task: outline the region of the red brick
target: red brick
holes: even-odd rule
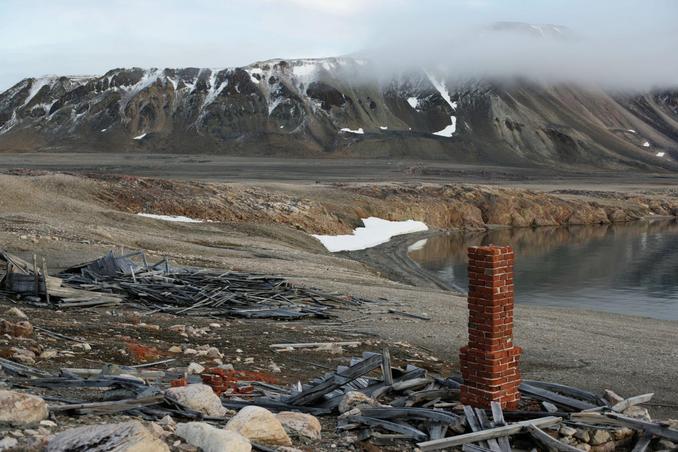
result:
[[[468,269],[469,281],[469,294],[468,299],[469,313],[468,330],[469,344],[460,349],[461,369],[464,382],[461,393],[462,402],[478,407],[488,408],[491,400],[496,400],[509,409],[518,407],[520,378],[518,367],[518,358],[522,351],[520,347],[514,346],[512,341],[514,296],[513,275],[514,254],[511,247],[490,246],[468,248],[469,265]]]

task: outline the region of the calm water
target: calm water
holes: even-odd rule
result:
[[[626,225],[584,226],[553,228],[499,230],[478,234],[457,234],[433,236],[411,247],[409,255],[423,267],[463,290],[467,290],[466,251],[467,246],[490,244],[512,245],[516,253],[515,281],[517,302],[565,307],[574,307],[674,320],[678,320],[678,223],[662,221]]]

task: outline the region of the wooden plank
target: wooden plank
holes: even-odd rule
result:
[[[56,412],[71,411],[77,414],[107,414],[130,410],[162,403],[165,399],[163,394],[136,399],[128,399],[116,401],[60,405],[52,405],[48,407],[51,412]]]
[[[350,422],[367,425],[373,427],[380,427],[387,430],[408,436],[408,437],[418,441],[428,438],[427,434],[406,424],[401,424],[388,421],[381,419],[370,418],[365,416],[346,416],[345,419]]]
[[[525,427],[532,437],[539,443],[543,445],[546,449],[550,451],[569,452],[580,452],[581,450],[563,443],[552,437],[534,425],[530,425]]]
[[[611,407],[612,411],[621,412],[629,408],[629,407],[648,402],[651,400],[655,393],[648,393],[646,394],[639,395],[625,399],[617,403]]]
[[[453,447],[499,437],[512,435],[519,432],[529,425],[533,425],[541,427],[556,424],[562,421],[561,417],[547,417],[520,422],[490,429],[436,440],[418,443],[418,447],[424,452],[439,450],[446,448]]]
[[[462,447],[462,451],[465,452],[491,452],[491,450],[486,448],[482,447],[472,444],[464,444]]]
[[[321,342],[299,343],[288,343],[272,344],[268,346],[273,349],[302,348],[314,348],[330,346],[336,345],[337,346],[342,346],[357,347],[361,345],[361,342],[357,341],[346,341],[342,342],[339,341],[335,342]]]
[[[382,359],[381,354],[374,354],[343,371],[335,373],[332,378],[326,380],[286,399],[285,402],[294,405],[305,405],[321,398],[326,394],[360,377],[377,368],[381,365]]]
[[[486,415],[484,410],[476,408],[475,410],[476,416],[483,430],[489,429],[494,427],[489,420]],[[488,446],[492,451],[497,452],[503,452],[502,448],[499,445],[498,440],[493,438],[488,440],[487,441]]]
[[[472,431],[473,432],[478,432],[483,430],[478,419],[477,418],[476,413],[472,407],[464,404],[463,408],[467,423]],[[490,447],[487,441],[483,440],[477,441],[481,447],[488,448]]]
[[[529,385],[530,384],[522,383],[519,387],[520,392],[528,395],[537,397],[565,407],[579,411],[597,408],[597,406],[587,402],[566,396],[544,389]]]
[[[649,445],[652,440],[652,436],[650,435],[645,434],[641,434],[633,449],[632,448],[632,452],[646,452],[647,449]]]
[[[391,313],[400,315],[416,319],[429,321],[431,318],[427,316],[400,311],[393,309],[388,309],[388,312]]]
[[[507,425],[506,424],[504,417],[502,408],[500,403],[496,401],[491,401],[491,409],[493,417],[495,427],[503,426]],[[497,439],[499,445],[503,452],[511,452],[511,446],[508,437],[501,437]]]
[[[523,382],[531,386],[563,394],[563,395],[588,401],[596,405],[607,405],[606,401],[594,393],[577,388],[556,383],[544,382],[532,380],[523,380]]]
[[[393,377],[391,365],[391,361],[390,350],[385,346],[382,351],[382,358],[383,356],[382,365],[383,381],[386,386],[389,386],[393,385]]]

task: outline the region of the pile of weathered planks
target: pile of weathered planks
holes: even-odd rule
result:
[[[559,384],[528,381],[521,386],[522,399],[520,411],[503,412],[496,402],[487,410],[461,405],[458,400],[461,379],[458,375],[446,378],[429,375],[426,370],[410,364],[392,368],[389,350],[380,353],[368,353],[305,385],[281,386],[262,381],[239,381],[248,391],[225,391],[220,397],[225,408],[240,408],[254,404],[274,411],[297,411],[320,415],[337,415],[337,430],[351,435],[357,440],[404,449],[416,446],[423,451],[458,448],[474,452],[509,452],[515,449],[538,449],[576,452],[580,450],[558,436],[565,430],[600,431],[616,431],[623,427],[628,432],[623,441],[614,441],[611,436],[605,450],[647,451],[654,440],[678,441],[678,430],[664,423],[626,415],[626,411],[650,400],[652,393],[634,397],[612,404],[589,392]],[[170,415],[174,418],[223,422],[227,418],[206,416],[189,408],[166,396],[165,389],[182,374],[186,383],[202,381],[198,375],[188,376],[179,369],[163,371],[152,368],[171,360],[129,367],[108,365],[101,369],[61,369],[57,372],[49,372],[0,358],[0,369],[6,373],[6,384],[26,389],[39,387],[52,412],[77,416],[123,413],[151,420]],[[76,388],[83,397],[91,390],[96,400],[66,399],[49,392]]]
[[[234,271],[218,272],[213,270],[171,267],[166,259],[154,264],[148,264],[143,251],[117,256],[112,252],[96,260],[67,269],[56,277],[46,276],[46,269],[41,269],[3,251],[0,255],[11,266],[0,282],[0,289],[20,294],[34,301],[43,301],[57,308],[77,308],[118,305],[124,303],[131,304],[158,312],[181,314],[256,318],[297,319],[309,317],[330,318],[332,309],[355,307],[369,301],[356,297],[327,293],[312,289],[295,286],[280,277]],[[137,263],[132,258],[142,261]]]
[[[633,448],[634,452],[646,450],[652,438],[662,438],[678,442],[678,431],[660,423],[631,417],[621,413],[636,405],[648,402],[653,394],[637,396],[612,404],[590,392],[559,384],[525,380],[520,387],[522,397],[521,410],[504,413],[499,404],[493,403],[490,411],[462,405],[458,400],[462,380],[459,375],[443,378],[432,376],[424,369],[408,364],[401,368],[392,368],[389,350],[384,350],[383,354],[365,353],[361,359],[354,358],[349,366],[342,366],[302,387],[289,389],[259,384],[260,392],[247,399],[237,395],[223,402],[226,407],[237,408],[253,404],[273,410],[295,410],[318,415],[338,413],[337,427],[339,431],[354,431],[359,440],[367,440],[380,445],[392,445],[405,442],[416,442],[420,450],[429,451],[460,447],[469,451],[511,452],[513,440],[530,449],[536,445],[545,450],[576,451],[581,450],[557,439],[562,426],[592,430],[624,427],[635,431],[635,436],[626,438],[626,444],[635,439],[638,447]]]

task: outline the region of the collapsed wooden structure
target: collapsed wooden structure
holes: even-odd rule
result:
[[[118,256],[111,252],[96,260],[72,267],[54,276],[47,276],[46,267],[40,268],[6,252],[0,250],[0,260],[6,262],[5,276],[0,279],[0,290],[22,296],[30,302],[61,309],[112,306],[127,304],[144,309],[181,315],[206,315],[227,317],[297,319],[309,317],[326,318],[330,316],[333,309],[348,309],[370,301],[361,298],[329,293],[293,285],[283,278],[253,273],[172,267],[166,258],[155,264],[149,264],[143,251]]]
[[[649,401],[653,394],[637,396],[612,404],[592,393],[560,384],[529,381],[521,385],[521,405],[517,411],[503,411],[496,401],[489,410],[475,408],[459,403],[460,388],[463,382],[459,374],[445,378],[428,374],[426,370],[410,364],[392,368],[389,353],[368,353],[303,386],[283,387],[263,381],[240,380],[234,390],[222,393],[222,404],[229,409],[257,405],[275,411],[297,411],[320,415],[337,415],[337,430],[355,433],[357,439],[376,444],[419,448],[422,452],[456,448],[474,452],[509,452],[518,446],[572,452],[580,450],[559,440],[557,434],[559,428],[566,426],[587,429],[605,429],[625,427],[636,433],[626,441],[626,450],[646,451],[654,438],[678,441],[678,431],[660,422],[632,418],[622,412],[635,405]],[[228,418],[206,416],[166,397],[164,391],[178,376],[188,383],[201,382],[201,376],[195,375],[187,377],[179,368],[172,371],[153,370],[153,366],[166,363],[161,362],[132,367],[106,366],[101,369],[62,369],[55,374],[0,358],[0,367],[8,376],[8,384],[24,388],[40,388],[48,393],[42,397],[51,402],[50,411],[61,414],[84,415],[123,413],[153,420],[169,415],[177,419],[223,422]],[[87,389],[108,390],[106,400],[71,400],[49,395],[49,390],[80,387],[84,395]],[[365,399],[338,412],[343,402],[352,393],[360,393]],[[215,375],[213,370],[202,376],[202,382],[212,384],[206,374]],[[268,451],[264,446],[254,448]]]

